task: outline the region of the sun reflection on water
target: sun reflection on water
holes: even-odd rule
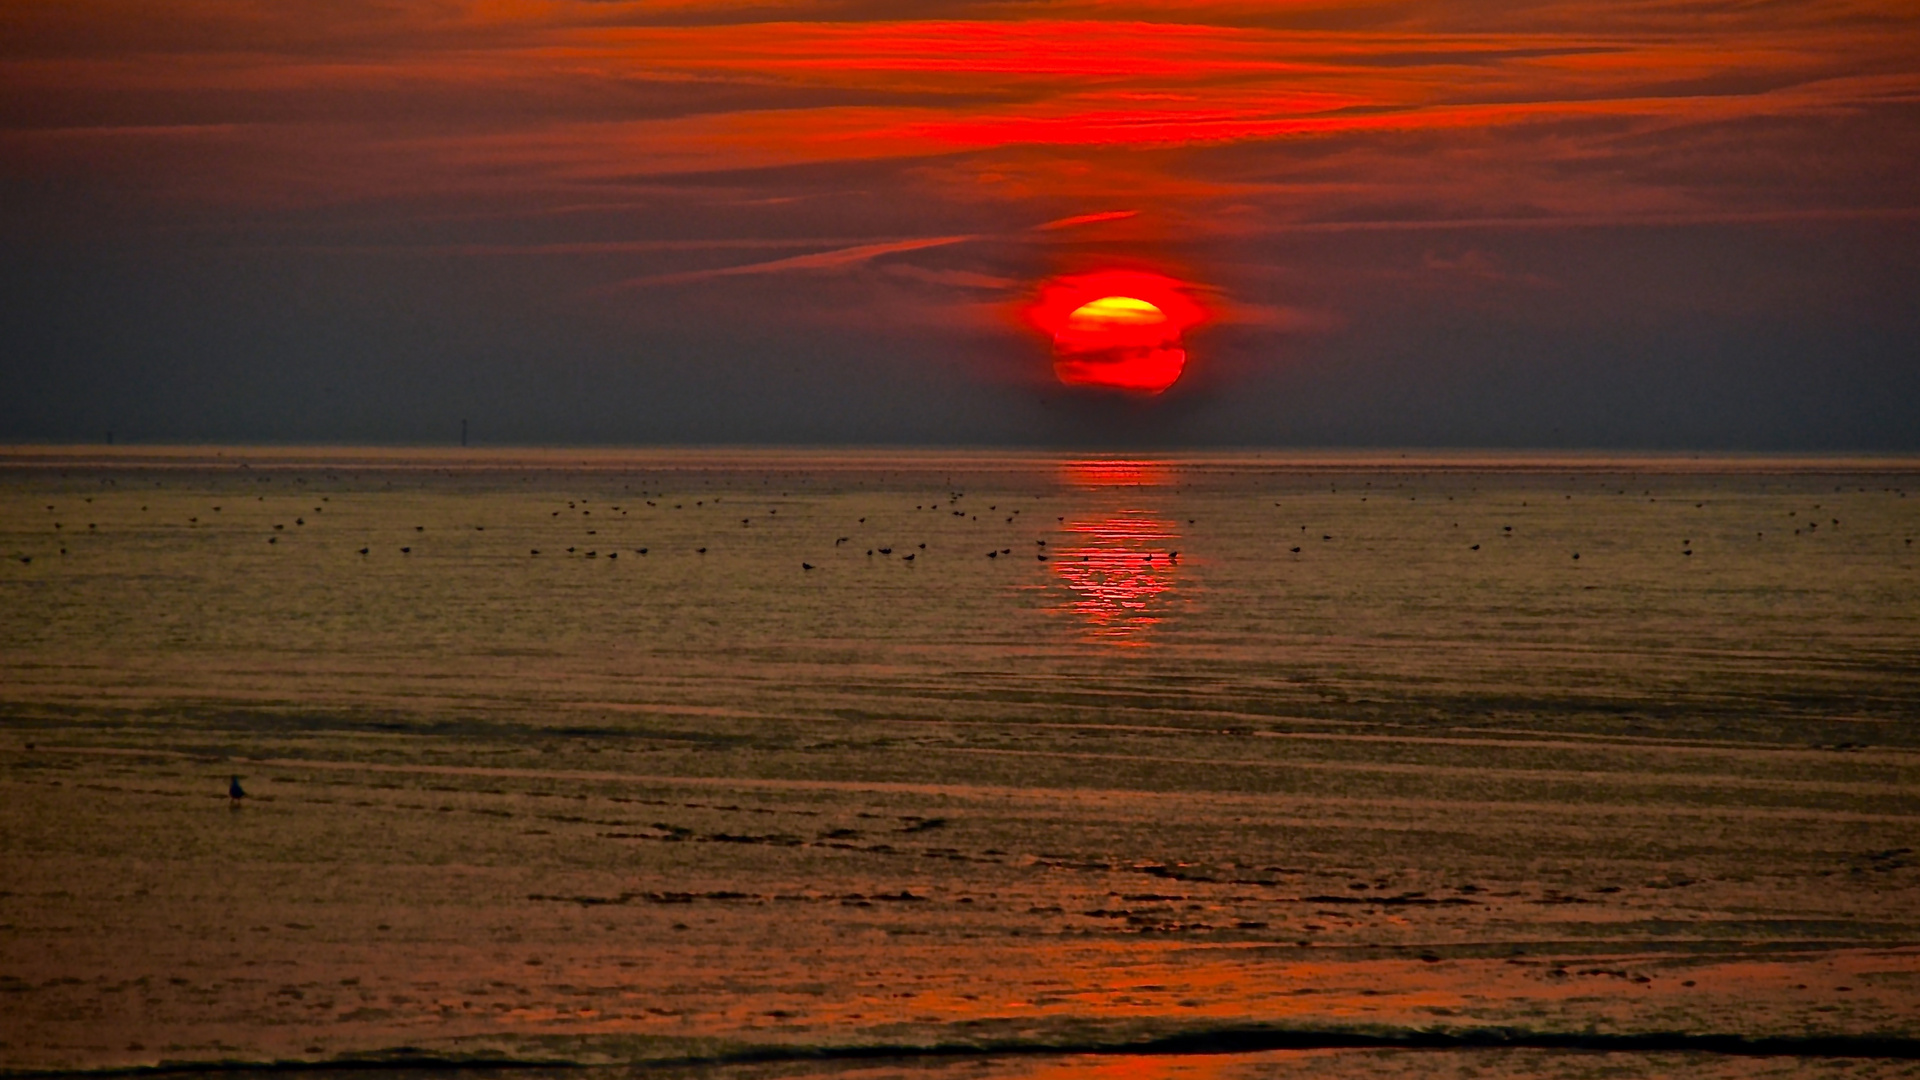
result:
[[[1160,623],[1180,575],[1176,526],[1143,504],[1142,494],[1168,480],[1168,466],[1152,461],[1085,461],[1066,464],[1063,476],[1070,486],[1125,497],[1122,503],[1093,509],[1063,524],[1066,536],[1051,555],[1051,567],[1070,593],[1064,607],[1082,619],[1091,637],[1108,643],[1139,646],[1148,644],[1147,632]]]

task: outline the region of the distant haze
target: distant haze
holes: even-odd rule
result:
[[[1894,0],[1787,5],[1423,4],[1065,2],[1043,5],[861,0],[743,5],[726,0],[479,5],[48,4],[0,0],[0,441],[457,443],[465,419],[475,444],[713,443],[1512,446],[1887,451],[1920,449],[1920,17]],[[1187,373],[1162,398],[1093,398],[1054,379],[1051,342],[1020,315],[1052,278],[1115,267],[1183,281],[1210,320],[1186,333]]]

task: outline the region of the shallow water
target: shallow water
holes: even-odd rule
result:
[[[1470,1029],[1920,1036],[1920,762],[1920,461],[1216,456],[1124,461],[999,454],[771,452],[18,451],[0,464],[0,1065],[81,1068],[168,1060],[311,1059],[396,1048],[599,1064],[705,1057],[759,1047],[1083,1046],[1258,1024],[1310,1030]],[[1322,1050],[1227,1056],[705,1066],[705,1072],[1188,1075],[1590,1075],[1668,1070],[1658,1059],[1529,1051]],[[1709,1075],[1887,1074],[1888,1063],[1714,1058],[1686,1066]]]

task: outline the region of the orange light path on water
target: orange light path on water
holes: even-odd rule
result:
[[[1068,537],[1052,551],[1050,567],[1069,593],[1064,608],[1082,621],[1091,637],[1107,643],[1136,646],[1147,644],[1146,633],[1162,621],[1171,594],[1179,582],[1180,568],[1175,559],[1179,535],[1174,525],[1141,506],[1137,493],[1163,485],[1171,474],[1167,466],[1154,461],[1078,461],[1065,466],[1061,477],[1069,486],[1088,491],[1107,491],[1127,500],[1112,510],[1084,515],[1064,525]]]

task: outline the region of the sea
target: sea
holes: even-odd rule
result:
[[[0,448],[0,1073],[33,1075],[438,1074],[998,1080],[1313,1077],[1913,1076],[1920,1061],[1920,458],[1282,451],[1152,454],[910,449],[124,447]]]

